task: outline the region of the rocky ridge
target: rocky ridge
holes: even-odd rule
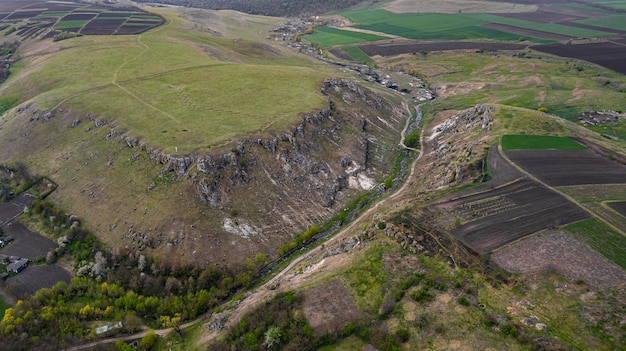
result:
[[[161,165],[160,176],[184,182],[199,204],[205,204],[208,216],[220,215],[221,228],[190,227],[183,239],[172,241],[150,228],[145,228],[139,223],[124,223],[135,235],[120,234],[128,247],[158,249],[162,244],[181,245],[196,232],[210,235],[214,232],[236,236],[238,241],[265,242],[267,247],[280,245],[311,225],[325,222],[352,198],[363,191],[370,190],[389,176],[398,152],[399,131],[404,124],[406,116],[402,107],[394,105],[378,94],[350,80],[327,79],[321,88],[328,101],[327,107],[314,113],[303,115],[299,123],[286,132],[235,141],[229,151],[206,154],[171,155],[133,136],[114,121],[106,120],[90,114],[80,114],[69,109],[59,109],[52,111],[39,111],[32,105],[22,105],[15,112],[35,124],[59,121],[69,129],[83,129],[87,132],[105,127],[105,132],[98,133],[99,137],[134,151],[131,159],[148,158]],[[142,190],[149,192],[162,185],[153,183]],[[104,157],[107,167],[112,165],[114,158]],[[110,232],[115,233],[124,229],[111,225]],[[198,243],[192,243],[195,250]]]

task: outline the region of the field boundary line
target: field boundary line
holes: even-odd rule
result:
[[[550,186],[533,175],[528,172],[520,166],[512,161],[505,155],[503,150],[501,144],[498,144],[498,149],[504,159],[521,172],[531,179],[542,185],[548,189],[553,191],[561,195],[574,204],[586,212],[594,218],[596,218],[611,228],[615,230],[619,233],[625,236],[626,235],[623,231],[607,221],[603,217],[596,214],[595,212],[591,211],[585,206],[569,195],[559,191],[554,187]]]

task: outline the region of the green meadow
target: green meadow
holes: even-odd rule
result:
[[[110,121],[148,143],[169,152],[188,153],[214,145],[219,145],[238,135],[260,134],[284,129],[298,119],[300,113],[308,113],[325,106],[326,100],[318,90],[322,82],[328,75],[314,63],[258,41],[214,36],[185,28],[185,23],[171,12],[163,12],[169,23],[159,28],[137,36],[86,36],[63,41],[64,49],[51,57],[45,57],[42,64],[33,69],[29,64],[42,58],[33,56],[14,66],[16,70],[26,67],[22,74],[12,75],[5,85],[2,95],[15,98],[20,102],[32,99],[41,110],[69,107]],[[59,22],[69,27],[81,26],[77,21]],[[270,20],[264,26],[274,25]]]

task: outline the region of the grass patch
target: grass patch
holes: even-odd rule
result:
[[[344,30],[328,27],[322,27],[317,29],[311,34],[304,37],[307,41],[318,43],[321,47],[325,48],[337,45],[352,44],[382,40],[389,39],[389,38],[381,36],[365,33]]]
[[[569,150],[584,150],[587,148],[582,145],[567,137],[548,136],[540,135],[502,135],[502,146],[503,150],[536,149],[546,149]]]
[[[595,218],[591,218],[583,221],[571,224],[565,227],[566,230],[574,235],[579,240],[587,244],[595,250],[611,261],[623,268],[626,269],[626,237],[614,230],[603,222]]]
[[[357,305],[360,309],[376,315],[383,298],[383,287],[387,281],[387,274],[382,261],[382,256],[384,249],[381,245],[371,247],[362,255],[355,258],[350,268],[342,274],[347,288],[351,291]]]
[[[4,98],[0,98],[0,115],[4,114],[7,111],[13,107],[17,102],[17,98],[10,97],[6,97]]]
[[[374,62],[370,57],[357,46],[347,46],[349,47],[344,47],[341,49],[353,59],[358,62],[367,63]]]

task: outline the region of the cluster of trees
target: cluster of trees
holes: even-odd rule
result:
[[[310,15],[318,15],[350,7],[362,2],[364,0],[292,0],[288,1],[276,0],[140,0],[137,2],[161,3],[181,6],[203,8],[215,10],[221,10],[228,9],[253,14],[282,17],[288,17]]]
[[[230,330],[224,339],[208,346],[208,351],[245,350],[270,350],[274,349],[306,351],[318,349],[323,346],[335,344],[339,340],[353,335],[375,346],[378,350],[391,351],[399,350],[399,343],[408,341],[408,331],[403,329],[395,334],[391,334],[379,326],[376,319],[369,322],[362,320],[356,323],[347,323],[343,329],[335,333],[319,335],[308,324],[302,310],[301,298],[298,293],[290,292],[285,292],[279,294],[262,307],[244,316],[239,323]]]
[[[53,229],[59,236],[60,247],[54,254],[55,258],[67,254],[72,256],[80,274],[68,284],[61,282],[49,289],[41,289],[33,296],[19,301],[14,308],[8,309],[0,324],[0,338],[7,349],[20,350],[57,350],[67,345],[95,337],[95,328],[105,323],[123,322],[125,328],[119,331],[133,332],[145,324],[162,328],[179,328],[182,323],[195,319],[232,295],[239,289],[250,286],[256,273],[265,263],[266,257],[260,253],[253,259],[247,259],[245,266],[230,270],[223,269],[214,264],[204,268],[191,265],[173,265],[157,261],[138,252],[107,248],[99,242],[93,234],[81,227],[78,219],[65,213],[46,201],[36,201],[31,208],[30,214],[42,218],[40,222]]]
[[[94,278],[86,276],[73,278],[70,284],[60,282],[50,289],[41,289],[32,297],[18,302],[15,307],[7,310],[0,324],[0,339],[13,350],[48,349],[56,349],[86,339],[95,338],[95,328],[101,324],[94,321],[124,322],[125,331],[134,332],[144,323],[162,328],[178,328],[183,323],[194,319],[206,312],[241,288],[249,285],[257,267],[251,260],[247,269],[237,274],[225,272],[212,264],[206,270],[191,266],[169,267],[163,264],[157,268],[156,263],[152,263],[152,271],[140,272],[138,261],[133,259],[133,255],[126,255],[119,261],[112,255],[102,255],[113,269],[109,271],[105,282],[99,282]]]

